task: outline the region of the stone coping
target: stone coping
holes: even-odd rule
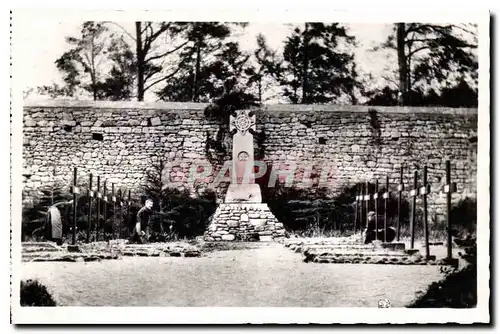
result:
[[[319,256],[308,259],[303,262],[323,263],[344,264],[372,264],[395,265],[424,265],[445,266],[449,266],[456,267],[458,263],[450,263],[445,259],[438,260],[432,259],[428,260],[420,258],[383,257],[381,256],[364,257],[344,256]]]
[[[260,107],[265,113],[286,112],[312,112],[319,111],[326,112],[367,113],[372,110],[382,113],[411,114],[440,114],[463,115],[478,115],[478,108],[472,108],[427,107],[396,107],[376,106],[354,105],[324,105],[282,104],[273,104]],[[203,110],[210,104],[206,103],[182,102],[149,102],[127,101],[102,101],[80,100],[33,100],[24,100],[24,107],[55,108],[85,108],[108,109],[149,109],[182,110],[191,110],[196,111]]]
[[[88,244],[79,244],[78,251],[73,252],[69,252],[67,248],[72,245],[61,246],[61,247],[54,246],[49,243],[22,243],[22,262],[84,262],[119,259],[130,256],[151,257],[167,256],[176,257],[198,257],[202,256],[202,252],[200,248],[196,246],[180,242],[164,243],[136,244],[130,244],[120,241],[110,243],[104,242],[100,242]]]

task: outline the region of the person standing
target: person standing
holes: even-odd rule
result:
[[[153,201],[151,199],[147,199],[143,207],[138,211],[136,219],[136,223],[133,231],[132,240],[133,242],[144,243],[144,240],[149,240],[150,234],[150,218],[153,212],[152,209],[153,205]]]
[[[55,203],[49,207],[47,212],[46,229],[46,235],[47,239],[53,241],[57,243],[57,245],[62,245],[63,225],[62,217],[60,209],[66,210],[67,206],[73,204],[72,200],[68,201],[64,201]]]

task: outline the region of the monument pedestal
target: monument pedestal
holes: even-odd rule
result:
[[[238,203],[242,202],[249,203],[261,203],[262,201],[261,193],[259,185],[250,183],[251,184],[230,184],[225,198],[225,203]]]
[[[231,241],[235,240],[250,241],[269,241],[285,238],[285,231],[282,223],[277,220],[267,205],[263,202],[259,185],[254,183],[254,147],[253,134],[255,130],[255,115],[253,110],[240,110],[230,115],[230,130],[233,134],[232,167],[231,176],[232,180],[227,192],[224,203],[219,205],[214,214],[210,219],[208,229],[203,237],[207,241]]]
[[[235,240],[246,241],[271,241],[281,239],[285,237],[285,230],[282,223],[278,222],[266,203],[221,203],[210,220],[208,228],[203,238],[207,241],[231,241]]]

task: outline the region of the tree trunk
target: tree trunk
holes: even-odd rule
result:
[[[261,76],[258,81],[258,96],[259,104],[262,105],[262,80],[263,80]]]
[[[198,102],[199,96],[198,98],[199,92],[199,79],[201,63],[201,39],[200,37],[197,41],[196,46],[196,61],[194,77],[194,87],[193,100],[194,102]]]
[[[301,103],[303,104],[309,102],[307,92],[308,94],[308,74],[309,56],[308,52],[309,40],[308,27],[308,23],[305,23],[304,38],[303,53],[302,51],[303,56],[302,81],[302,99]]]
[[[145,56],[143,51],[141,26],[141,22],[136,22],[136,47],[137,69],[137,101],[144,101],[144,64]]]
[[[398,56],[399,78],[399,92],[398,101],[400,105],[409,105],[409,79],[408,62],[406,58],[405,47],[406,46],[405,39],[406,34],[405,27],[405,23],[397,23],[397,50]]]
[[[94,75],[91,75],[92,80],[92,84],[93,100],[96,101],[97,101],[97,88],[95,74],[93,74]]]

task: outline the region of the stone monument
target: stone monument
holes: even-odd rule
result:
[[[259,185],[255,183],[254,172],[254,152],[253,135],[255,131],[255,123],[256,119],[254,110],[239,110],[230,115],[230,129],[232,136],[232,158],[231,181],[223,204],[221,203],[210,220],[208,229],[205,234],[205,240],[209,241],[228,240],[249,240],[270,241],[283,238],[285,234],[283,224],[278,221],[264,202],[263,204]]]

